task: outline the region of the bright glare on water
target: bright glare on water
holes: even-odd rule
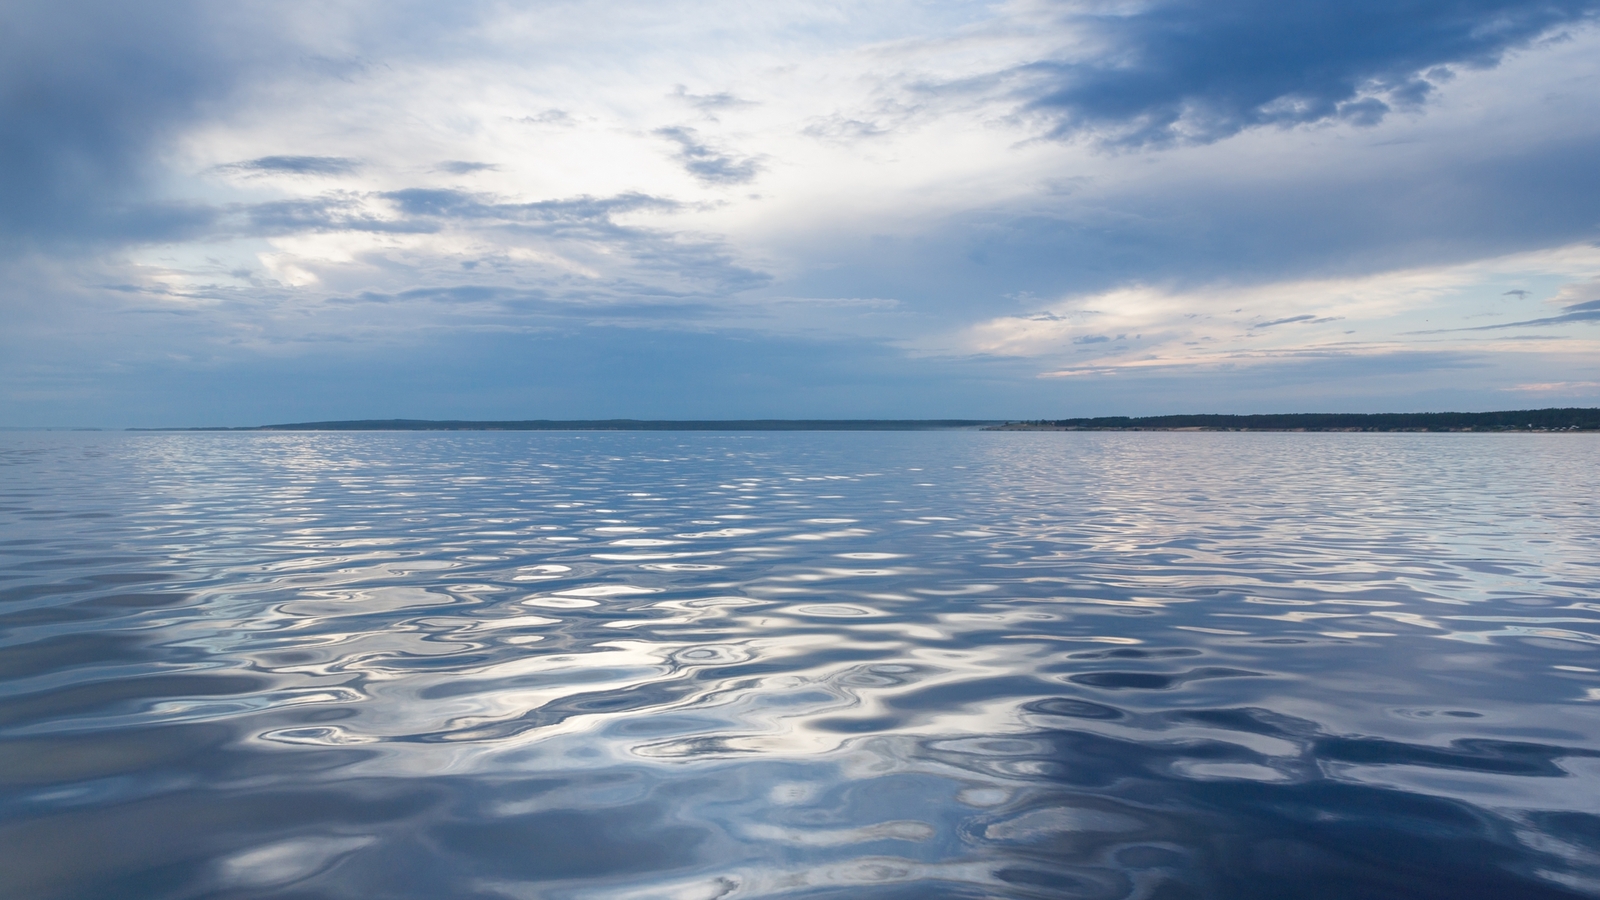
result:
[[[1600,443],[1591,435],[945,433],[706,433],[0,434],[0,895],[9,898],[1149,898],[1553,898],[1600,896]]]

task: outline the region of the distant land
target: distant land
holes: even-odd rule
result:
[[[992,431],[1344,431],[1357,432],[1519,432],[1600,431],[1600,408],[1550,408],[1546,409],[1469,413],[1311,413],[1244,415],[1203,414],[1138,417],[1102,417],[1049,420],[897,419],[640,420],[636,419],[556,420],[442,420],[396,419],[342,420],[235,427],[133,428],[129,431],[199,431],[232,432],[271,431],[848,431],[914,431],[968,429]]]
[[[606,419],[598,420],[507,420],[503,421],[380,419],[297,423],[239,427],[165,428],[138,428],[130,431],[913,431],[974,428],[999,425],[1004,420],[937,419],[838,419],[666,420]]]
[[[1600,408],[1550,408],[1546,409],[1469,413],[1454,412],[1354,414],[1312,413],[1249,415],[1173,415],[1142,417],[1104,417],[1010,422],[988,427],[984,430],[1017,431],[1056,431],[1079,430],[1110,431],[1322,431],[1377,432],[1519,432],[1600,431]]]

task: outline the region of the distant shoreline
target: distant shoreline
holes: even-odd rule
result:
[[[1576,432],[1600,431],[1600,409],[1578,408],[1553,408],[1473,413],[1460,412],[1349,414],[1315,413],[1248,415],[1177,415],[1142,417],[1105,417],[1050,420],[1016,421],[984,428],[993,431],[1248,431],[1303,432]]]
[[[1550,408],[1473,413],[1317,413],[1238,415],[1206,414],[1139,417],[1102,417],[1049,420],[895,419],[640,420],[636,419],[566,420],[447,420],[391,419],[343,420],[234,427],[131,428],[126,430],[142,432],[464,431],[690,431],[715,432],[800,431],[931,431],[935,430],[1032,431],[1262,431],[1291,432],[1600,432],[1600,408]]]

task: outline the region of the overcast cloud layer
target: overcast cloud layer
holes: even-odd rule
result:
[[[192,425],[373,417],[1043,417],[1127,413],[1497,409],[1600,402],[1600,0],[1307,0],[1189,0],[974,3],[734,2],[117,2],[12,0],[0,16],[0,425]]]

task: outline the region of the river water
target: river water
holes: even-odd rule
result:
[[[1592,435],[1091,433],[0,433],[0,896],[24,898],[1280,898],[1544,898],[1600,896],[1600,439]]]

